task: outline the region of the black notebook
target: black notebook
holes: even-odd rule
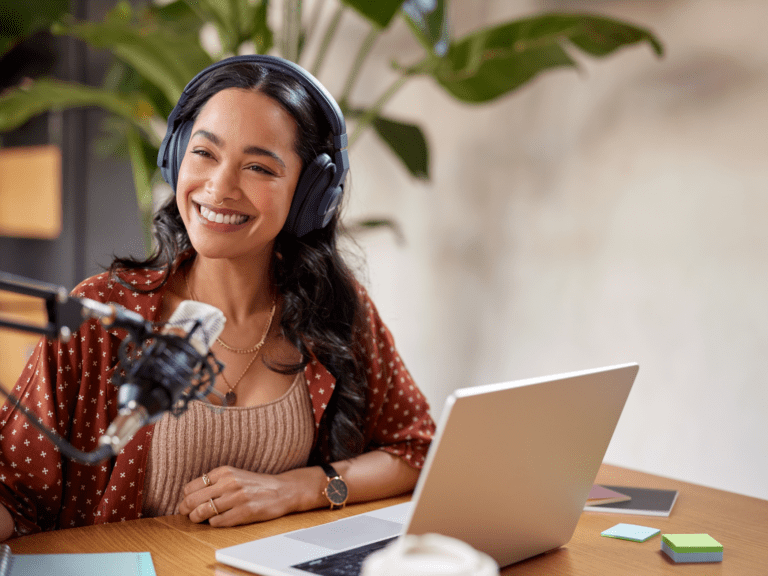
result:
[[[604,485],[605,487],[631,497],[629,501],[585,506],[583,510],[590,511],[627,514],[661,516],[669,516],[678,495],[678,490],[670,490]]]

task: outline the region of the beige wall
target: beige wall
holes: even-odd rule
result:
[[[401,222],[408,243],[399,246],[387,232],[376,232],[360,238],[368,259],[369,285],[407,363],[438,413],[453,388],[637,360],[642,368],[605,460],[610,462],[768,499],[768,275],[768,135],[768,38],[762,29],[768,18],[768,5],[762,0],[678,0],[595,2],[521,2],[456,0],[453,4],[454,31],[459,34],[510,17],[548,9],[592,10],[630,20],[653,29],[663,40],[668,54],[660,61],[646,47],[632,48],[601,62],[582,58],[582,71],[555,71],[515,94],[489,106],[471,107],[455,103],[427,80],[416,80],[403,89],[387,109],[388,114],[422,123],[432,143],[432,182],[413,182],[371,133],[352,152],[353,187],[347,215],[389,215]],[[413,62],[420,52],[401,25],[379,44],[355,98],[369,101],[388,81],[392,45],[399,46],[398,60]],[[331,62],[320,75],[335,92],[336,71],[345,69],[365,26],[347,20],[344,41],[333,47]]]

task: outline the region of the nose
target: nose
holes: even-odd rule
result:
[[[212,172],[206,181],[205,188],[214,204],[221,205],[227,200],[231,200],[235,199],[239,196],[240,192],[239,182],[237,176],[237,171],[223,162]]]

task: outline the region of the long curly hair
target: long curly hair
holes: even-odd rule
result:
[[[364,418],[366,381],[362,347],[357,338],[362,320],[361,306],[354,275],[341,256],[338,243],[341,226],[338,210],[327,226],[299,237],[282,230],[275,240],[271,274],[274,285],[283,302],[279,325],[283,336],[299,350],[302,359],[296,365],[277,365],[265,359],[265,364],[274,371],[287,374],[302,372],[313,356],[336,377],[335,389],[320,425],[318,442],[310,458],[311,463],[349,458],[364,452],[362,426]],[[228,88],[257,90],[274,99],[295,119],[297,127],[295,149],[305,167],[321,152],[333,153],[331,130],[318,105],[297,80],[287,75],[255,64],[242,62],[227,65],[212,71],[180,110],[179,121],[194,121],[203,106],[215,93]],[[161,286],[167,282],[180,255],[192,247],[174,197],[170,197],[158,210],[152,219],[156,248],[147,259],[115,257],[109,269],[112,274],[122,269],[151,268],[165,271]]]

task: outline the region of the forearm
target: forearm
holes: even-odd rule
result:
[[[330,506],[323,492],[327,485],[327,477],[320,465],[300,468],[275,475],[250,472],[228,466],[215,468],[200,478],[194,479],[185,486],[183,498],[179,506],[179,512],[189,517],[192,522],[209,521],[212,526],[232,526],[273,519],[289,513],[305,511]],[[420,473],[398,457],[385,452],[376,450],[351,459],[333,463],[336,472],[342,476],[348,485],[349,497],[347,502],[358,502],[379,499],[397,495],[413,489]]]
[[[419,475],[419,470],[410,466],[401,458],[380,450],[375,450],[350,459],[332,463],[334,468],[343,478],[348,486],[349,492],[348,503],[370,501],[398,495],[413,490]],[[328,506],[328,499],[322,494],[327,482],[327,476],[319,466],[315,466],[287,472],[297,483],[298,490],[297,497],[299,501],[298,510],[303,511]]]
[[[5,541],[13,535],[15,525],[12,517],[10,513],[4,505],[0,504],[0,542]]]

